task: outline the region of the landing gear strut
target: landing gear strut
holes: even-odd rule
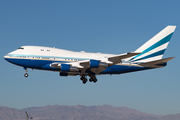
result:
[[[27,70],[28,72],[27,68],[24,67],[25,71],[24,77],[25,76],[27,79],[28,75]]]

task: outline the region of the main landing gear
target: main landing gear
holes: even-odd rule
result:
[[[89,82],[92,82],[96,83],[97,81],[97,79],[95,78],[91,78],[90,77]]]
[[[80,79],[81,79],[83,83],[84,85],[87,81],[87,76],[83,75],[82,75]]]
[[[24,75],[27,79],[28,75],[27,70],[28,72],[27,68],[23,68],[25,69],[25,74]]]
[[[88,75],[90,76],[89,81],[89,82],[93,82],[96,83],[97,81],[96,76],[94,75]],[[87,75],[82,75],[80,79],[82,80],[83,84],[87,84],[85,83],[89,80],[87,80]]]

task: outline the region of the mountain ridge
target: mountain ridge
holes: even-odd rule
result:
[[[26,110],[29,114],[30,117],[31,115],[34,119],[32,120],[170,120],[168,119],[175,120],[179,120],[180,118],[180,113],[178,114],[173,115],[173,114],[162,116],[163,115],[158,115],[150,114],[133,109],[125,107],[116,107],[109,105],[88,106],[80,105],[72,106],[64,105],[46,105],[48,106],[40,107],[30,107],[22,109],[11,108],[3,106],[0,106],[0,120],[23,120],[26,118],[25,113]]]

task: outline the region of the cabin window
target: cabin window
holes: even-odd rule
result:
[[[51,50],[46,50],[49,51]]]
[[[21,48],[17,48],[20,49],[25,49],[23,47],[19,47]]]
[[[41,51],[44,51],[44,49],[41,49]]]

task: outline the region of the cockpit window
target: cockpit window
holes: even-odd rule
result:
[[[21,48],[17,48],[20,49],[25,49],[23,47],[19,47]]]

